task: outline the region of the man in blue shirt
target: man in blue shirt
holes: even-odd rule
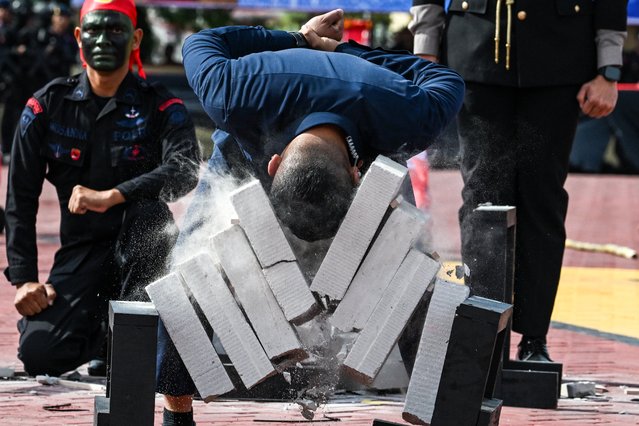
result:
[[[234,26],[205,30],[188,38],[183,48],[184,64],[189,83],[219,130],[214,137],[215,150],[210,163],[211,169],[235,171],[237,164],[229,164],[230,151],[238,152],[242,164],[268,188],[272,181],[271,199],[280,219],[301,239],[314,240],[332,236],[349,206],[353,187],[357,183],[358,171],[379,154],[406,158],[425,149],[460,109],[465,85],[457,74],[446,67],[408,54],[368,48],[353,42],[342,43],[343,11],[338,9],[312,19],[297,33],[269,30],[259,27]],[[326,224],[321,229],[311,225],[317,223]]]
[[[464,84],[458,74],[444,66],[408,54],[368,48],[353,42],[342,43],[343,11],[338,9],[313,18],[297,33],[269,30],[259,27],[235,26],[204,30],[187,38],[183,48],[184,65],[189,83],[218,129],[214,136],[215,148],[209,163],[209,172],[242,176],[248,174],[258,177],[267,190],[278,217],[299,238],[310,241],[332,237],[348,208],[360,173],[378,154],[406,158],[425,149],[458,112],[463,98]],[[187,216],[192,229],[206,213],[206,202],[215,195],[205,176]],[[173,379],[173,398],[169,397],[167,409],[190,412],[190,396],[194,390],[191,384],[180,385]],[[160,370],[172,368],[160,362]]]

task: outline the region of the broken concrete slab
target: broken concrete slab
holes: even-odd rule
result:
[[[400,202],[390,215],[362,263],[346,293],[334,312],[330,319],[332,325],[343,331],[359,330],[363,328],[408,252],[424,231],[424,227],[427,219],[418,208],[406,202]]]
[[[248,389],[276,374],[276,372],[255,335],[236,302],[235,299],[210,255],[203,253],[181,264],[177,267],[191,293],[205,315],[214,332],[219,338],[224,349],[246,388]]]
[[[257,179],[242,186],[231,194],[231,199],[239,218],[240,225],[244,231],[258,260],[264,271],[269,284],[288,321],[299,324],[313,317],[319,307],[299,267],[298,263],[274,212],[267,195]]]
[[[403,414],[403,418],[413,424],[430,424],[433,416],[436,400],[450,336],[457,307],[469,296],[469,289],[466,285],[452,283],[437,279],[429,306],[413,370],[414,374],[409,385]]]
[[[210,402],[219,396],[234,389],[233,385],[196,314],[194,309],[190,302],[181,278],[178,273],[172,273],[147,286],[146,290],[155,306],[165,327],[204,402]]]
[[[291,325],[286,319],[271,289],[268,284],[253,250],[241,227],[236,224],[213,236],[213,244],[219,257],[223,269],[230,282],[234,292],[269,358],[276,363],[292,359],[299,360],[308,357]]]
[[[357,380],[365,384],[372,383],[415,309],[440,267],[440,264],[419,251],[412,249],[407,255],[356,341],[344,362],[343,369]]]
[[[262,267],[266,268],[282,261],[294,262],[296,259],[271,205],[267,195],[260,182],[256,179],[242,186],[231,193],[231,200],[238,216],[241,225]]]
[[[378,156],[369,169],[361,183],[350,207],[311,285],[311,289],[322,296],[327,296],[331,299],[338,300],[342,299],[382,221],[391,202],[396,196],[408,174],[407,168],[383,156]]]
[[[309,288],[297,262],[281,262],[262,270],[271,289],[287,320],[297,325],[302,324],[315,316],[320,310],[319,305]]]

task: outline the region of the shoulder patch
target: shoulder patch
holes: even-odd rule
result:
[[[166,109],[172,105],[177,104],[184,105],[184,103],[181,99],[177,98],[171,98],[162,103],[158,108],[161,112],[165,111]]]
[[[35,97],[30,97],[32,98],[29,98],[26,104],[26,107],[30,108],[35,115],[39,114],[39,113],[43,112],[43,109],[39,102]]]

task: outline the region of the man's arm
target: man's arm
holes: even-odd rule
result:
[[[17,287],[13,305],[22,316],[35,315],[53,304],[56,294],[52,285],[38,282],[37,252],[35,224],[39,198],[45,176],[46,162],[40,154],[40,142],[45,133],[45,113],[42,100],[31,98],[24,110],[14,137],[12,155],[8,178],[6,209],[5,213],[6,223],[6,250],[9,265],[5,271],[6,278]]]
[[[44,103],[41,99],[31,98],[23,111],[14,137],[11,164],[8,175],[7,192],[7,198],[5,207],[6,229],[6,242],[8,267],[5,271],[6,278],[14,284],[38,281],[37,251],[36,238],[36,216],[46,168],[46,160],[40,153],[41,141],[46,131],[46,112],[43,107]]]
[[[440,45],[445,21],[444,0],[413,0],[410,11],[412,19],[408,26],[409,30],[414,34],[414,44],[413,53],[421,57],[433,61],[437,61],[440,56]]]
[[[621,66],[623,45],[626,37],[627,0],[596,0],[595,5],[595,27],[596,33],[595,42],[597,46],[597,65],[599,69],[605,66]],[[594,118],[600,118],[608,115],[613,111],[616,104],[618,95],[616,82],[607,81],[603,76],[599,75],[582,86],[577,96],[578,101],[583,113]]]
[[[194,126],[183,103],[177,98],[165,96],[159,107],[160,118],[159,123],[161,129],[159,136],[162,152],[161,164],[151,171],[124,182],[116,186],[114,196],[117,200],[118,194],[127,201],[145,199],[160,199],[167,202],[172,202],[185,195],[197,185],[200,162],[200,152],[195,133]]]

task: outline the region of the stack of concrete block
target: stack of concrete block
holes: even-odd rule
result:
[[[178,273],[171,273],[165,277],[147,286],[146,290],[155,306],[165,327],[202,398],[206,402],[210,402],[217,397],[234,389],[234,387],[203,326],[200,322],[183,285],[182,279]]]
[[[393,210],[363,261],[346,293],[330,319],[332,325],[343,331],[362,330],[409,251],[424,231],[426,219],[423,212],[407,202],[402,201],[400,197],[396,203],[391,203]]]
[[[255,253],[268,283],[287,320],[296,324],[300,324],[310,319],[318,312],[319,308],[315,298],[311,292],[298,264],[297,260],[288,242],[271,205],[267,195],[258,180],[254,180],[234,191],[231,195],[231,199],[239,218],[239,224],[246,234],[250,243],[250,247]]]
[[[418,209],[397,195],[407,183],[408,169],[380,155],[372,165],[363,180],[352,203],[309,288],[292,249],[259,182],[254,180],[232,193],[231,198],[239,219],[228,228],[210,238],[220,263],[216,266],[209,255],[199,255],[178,266],[176,272],[149,286],[148,291],[177,348],[203,397],[208,400],[229,390],[228,377],[217,378],[223,368],[189,302],[185,285],[202,310],[247,388],[255,385],[291,363],[308,356],[293,326],[302,324],[317,314],[320,308],[316,296],[340,302],[329,320],[332,326],[345,332],[358,331],[357,339],[345,356],[342,367],[349,377],[368,385],[373,383],[393,350],[397,351],[397,342],[423,296],[432,286],[441,264],[424,253],[418,243],[424,235],[426,218]],[[405,419],[415,423],[429,423],[432,416],[456,309],[468,297],[469,289],[462,285],[437,280],[427,315],[405,407]],[[326,345],[336,343],[333,337]]]
[[[210,255],[202,253],[177,267],[191,293],[198,303],[208,322],[219,338],[229,358],[247,389],[251,388],[276,373],[274,368],[236,302],[231,292]]]
[[[292,326],[286,319],[282,310],[265,278],[260,265],[242,228],[237,225],[233,225],[227,229],[213,236],[213,244],[218,254],[223,269],[236,296],[269,358],[276,363],[286,363],[303,359],[307,356]]]
[[[311,289],[323,297],[325,296],[333,300],[341,300],[344,296],[386,214],[390,204],[397,196],[408,175],[407,168],[383,156],[379,156],[372,164],[364,177],[348,211],[311,285]]]

